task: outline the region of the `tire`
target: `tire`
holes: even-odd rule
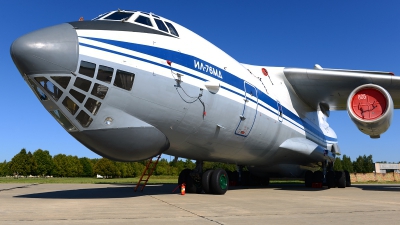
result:
[[[248,185],[251,186],[260,186],[260,181],[259,177],[256,176],[250,172],[249,174],[249,178]]]
[[[327,187],[330,188],[334,188],[335,186],[335,172],[333,171],[328,171],[326,175],[326,179]]]
[[[269,177],[264,177],[262,180],[261,186],[262,185],[263,186],[269,186],[270,182],[270,177],[268,176]]]
[[[190,172],[187,176],[185,190],[186,188],[186,193],[197,193],[198,191],[198,187],[197,189],[196,184],[194,180],[190,174]]]
[[[231,171],[226,171],[230,182],[231,181],[233,180],[233,172]]]
[[[210,184],[212,175],[214,171],[215,170],[208,170],[204,172],[202,176],[202,187],[203,191],[207,194],[212,194],[211,186]]]
[[[187,183],[187,179],[188,177],[191,172],[191,170],[189,169],[185,169],[181,171],[178,178],[178,185],[182,185],[184,183],[186,184]]]
[[[238,171],[233,171],[231,176],[229,176],[229,180],[231,183],[232,184],[235,186],[238,186],[239,184],[238,179],[239,181],[239,175]]]
[[[346,180],[345,173],[342,171],[336,171],[335,174],[336,181],[338,189],[339,188],[345,188],[346,186]]]
[[[213,194],[221,195],[225,194],[228,189],[229,179],[227,174],[225,170],[221,169],[216,169],[212,174],[210,183],[211,189]]]
[[[351,187],[351,183],[350,174],[348,171],[344,171],[345,175],[346,183],[346,187]]]
[[[313,175],[312,182],[315,183],[322,183],[323,181],[323,176],[324,176],[322,171],[315,171]]]
[[[309,170],[307,170],[305,174],[305,187],[311,188],[312,186],[313,172]]]
[[[250,172],[248,171],[242,171],[241,176],[241,178],[240,185],[245,186],[249,186],[250,184],[249,179],[250,181]]]

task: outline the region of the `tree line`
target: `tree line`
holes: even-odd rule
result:
[[[14,156],[11,161],[0,163],[0,176],[39,176],[43,177],[47,176],[62,177],[92,177],[98,174],[109,177],[121,177],[121,178],[141,176],[148,160],[136,162],[118,162],[103,158],[90,159],[86,157],[79,158],[76,156],[61,154],[53,156],[46,150],[38,149],[32,153],[23,148],[19,153]],[[350,157],[343,155],[342,158],[336,158],[334,165],[334,170],[346,170],[352,173],[366,173],[373,172],[375,168],[372,155],[366,156],[367,155],[360,156],[353,162]],[[186,168],[195,169],[195,163],[189,159],[173,161],[168,162],[165,158],[161,158],[153,175],[165,175],[178,176],[181,171]],[[236,165],[232,164],[209,162],[204,162],[204,170],[211,169],[222,168],[228,171],[236,171]]]
[[[97,174],[108,177],[119,177],[121,178],[141,176],[148,161],[146,160],[135,162],[117,162],[105,158],[97,159],[90,159],[86,157],[79,158],[76,156],[62,154],[58,154],[54,156],[50,155],[49,151],[40,149],[37,150],[32,153],[23,148],[19,153],[14,156],[11,161],[0,163],[0,176],[39,176],[44,177],[48,176],[61,177],[92,177]],[[155,175],[163,175],[178,176],[181,171],[186,168],[195,169],[195,163],[189,159],[173,161],[168,162],[164,157],[158,162],[156,169],[153,173]],[[204,162],[203,169],[211,169],[222,168],[228,171],[232,171],[236,170],[236,165],[232,164]]]
[[[348,172],[353,173],[370,173],[375,171],[375,165],[373,161],[372,155],[367,156],[365,155],[357,157],[356,161],[351,161],[351,158],[343,154],[342,158],[339,157],[335,159],[334,168],[334,170],[341,171],[347,170]]]

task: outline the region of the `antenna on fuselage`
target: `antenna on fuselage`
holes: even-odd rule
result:
[[[323,70],[323,69],[319,64],[315,64],[314,67],[314,69],[319,70]]]

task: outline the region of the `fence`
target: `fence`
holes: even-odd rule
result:
[[[388,182],[386,181],[396,182],[400,181],[400,175],[399,173],[391,172],[389,173],[352,173],[350,174],[350,178],[352,183],[361,182]]]

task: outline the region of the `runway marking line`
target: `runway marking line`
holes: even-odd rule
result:
[[[217,221],[211,219],[204,216],[202,216],[191,211],[175,205],[163,200],[158,198],[151,195],[146,195],[152,198],[157,200],[174,207],[187,212],[196,216],[207,220],[211,222],[218,223],[216,224],[224,225],[224,224]]]
[[[40,185],[37,183],[33,183],[35,184],[31,184],[22,186],[15,187],[4,189],[0,189],[0,193],[2,191],[7,191],[16,189],[20,188],[24,188],[36,185]]]

